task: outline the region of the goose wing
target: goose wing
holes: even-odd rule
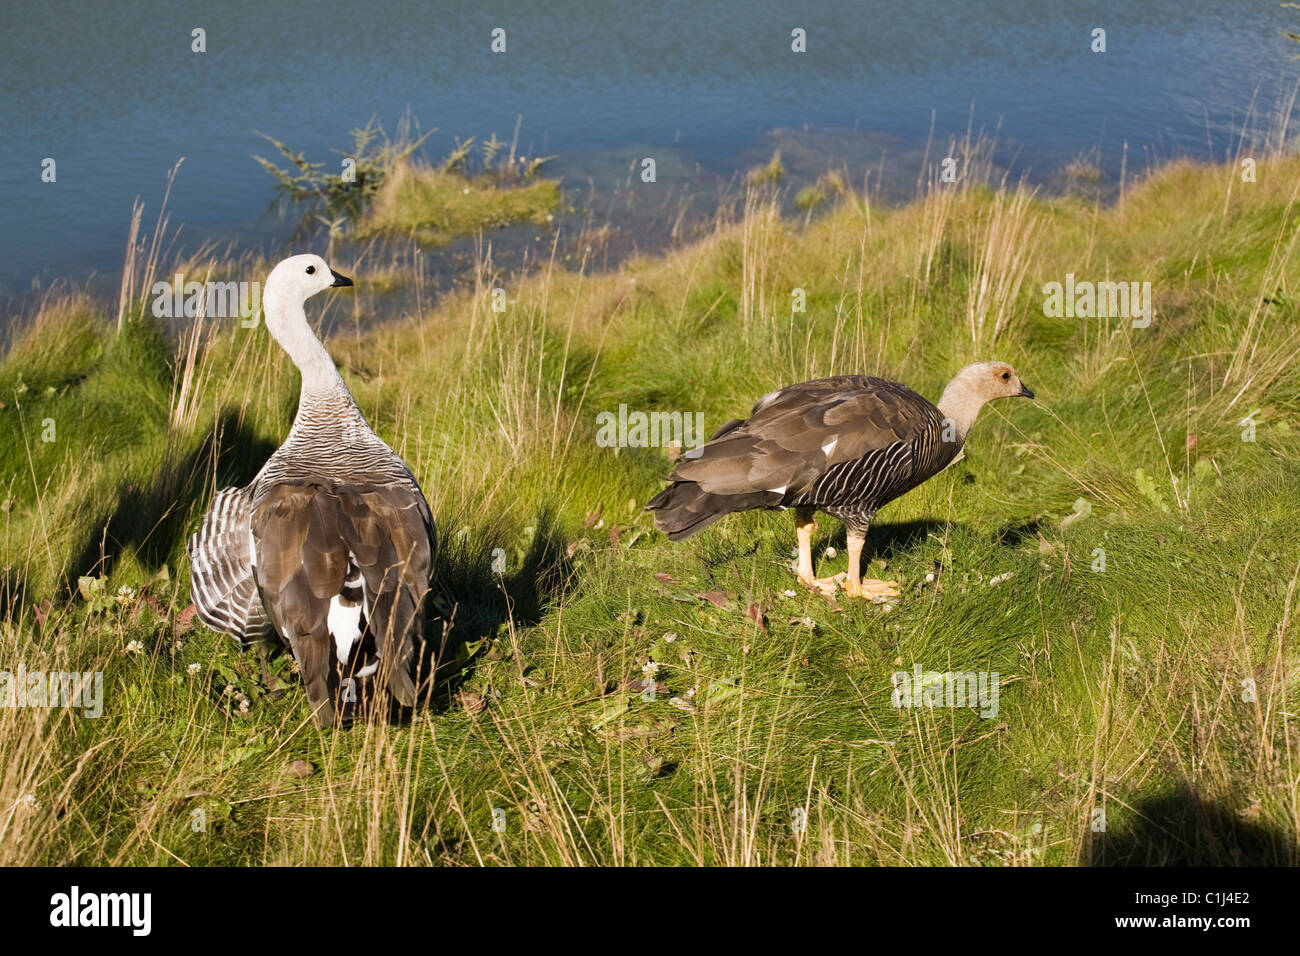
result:
[[[230,635],[246,646],[271,634],[271,623],[263,607],[252,571],[251,533],[251,489],[230,487],[217,493],[199,529],[189,540],[187,548],[191,564],[191,596],[198,618],[210,628]]]
[[[842,376],[797,384],[767,395],[757,403],[749,420],[727,423],[709,442],[687,453],[670,476],[670,480],[695,482],[708,494],[739,495],[767,492],[774,496],[770,504],[807,492],[834,466],[886,453],[901,443],[912,446],[937,440],[942,419],[937,409],[923,397],[899,383],[863,376]]]
[[[431,516],[419,488],[407,483],[342,484],[285,482],[259,488],[251,523],[257,554],[255,574],[264,605],[276,629],[293,650],[319,723],[330,724],[349,677],[365,691],[372,683],[404,705],[414,705],[417,691],[411,671],[423,632],[422,610],[428,590],[434,540]]]

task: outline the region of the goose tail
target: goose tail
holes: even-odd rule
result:
[[[674,541],[680,541],[690,537],[726,515],[757,506],[745,495],[724,495],[708,493],[693,481],[676,481],[646,503],[644,510],[652,511],[655,527]]]

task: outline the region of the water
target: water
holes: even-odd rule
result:
[[[720,5],[694,2],[595,3],[560,0],[532,4],[322,0],[280,7],[242,0],[217,4],[143,0],[128,5],[50,2],[7,13],[0,39],[0,209],[0,293],[12,296],[40,281],[118,271],[134,196],[145,198],[151,223],[172,165],[185,156],[169,205],[184,244],[210,238],[256,244],[283,240],[285,224],[266,212],[274,196],[270,179],[249,157],[269,150],[258,129],[324,160],[373,114],[389,129],[408,106],[425,128],[438,127],[425,152],[439,159],[459,136],[509,138],[520,115],[520,152],[559,156],[547,169],[576,193],[622,183],[638,156],[660,156],[658,187],[666,192],[719,182],[766,159],[778,143],[798,176],[813,176],[833,160],[847,164],[857,183],[870,167],[913,185],[932,125],[939,145],[973,125],[997,134],[999,164],[1043,183],[1086,150],[1115,178],[1125,141],[1130,172],[1153,158],[1225,156],[1258,90],[1257,110],[1270,114],[1295,79],[1299,48],[1279,32],[1300,27],[1300,13],[1270,1],[1158,0],[1144,4],[1038,0],[786,3],[758,0]],[[1090,52],[1090,30],[1105,27],[1108,53]],[[491,29],[506,28],[506,54],[489,52]],[[806,29],[808,53],[790,52],[793,27]],[[191,53],[192,28],[206,29],[207,53]],[[57,183],[40,182],[41,161],[57,161]]]

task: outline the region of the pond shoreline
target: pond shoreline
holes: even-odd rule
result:
[[[783,173],[773,185],[779,188],[783,213],[793,220],[814,218],[826,208],[803,208],[797,201],[831,169],[881,209],[899,209],[922,195],[925,182],[952,173],[963,187],[972,175],[991,186],[1022,179],[1045,197],[1077,196],[1104,208],[1118,201],[1122,175],[1129,185],[1158,166],[1127,167],[1123,157],[1108,157],[1112,171],[1098,164],[1100,150],[1062,159],[1045,173],[1017,167],[1018,145],[967,133],[963,141],[951,140],[941,148],[934,141],[908,146],[888,134],[829,129],[777,130],[765,134],[734,161],[750,164],[726,173],[670,161],[664,169],[667,177],[649,185],[638,182],[636,158],[630,159],[621,181],[611,177],[607,161],[601,187],[592,177],[557,176],[563,195],[553,221],[542,226],[513,224],[472,235],[455,236],[433,248],[421,248],[432,290],[446,292],[468,277],[484,247],[491,244],[494,261],[514,276],[551,261],[552,243],[558,240],[557,259],[562,268],[577,268],[584,260],[602,271],[616,270],[627,259],[664,254],[711,230],[719,220],[734,218],[743,202],[747,176],[777,156]],[[323,227],[295,242],[285,239],[296,228],[288,206],[280,204],[278,212],[264,216],[267,239],[220,240],[221,230],[206,238],[177,222],[172,231],[181,251],[220,250],[216,258],[236,262],[249,257],[267,262],[294,251],[323,251],[330,242]],[[114,272],[67,272],[40,285],[33,277],[26,289],[0,297],[0,344],[7,340],[10,326],[34,314],[47,290],[57,288],[108,301],[119,297],[121,268]],[[393,259],[410,257],[410,244],[398,237],[361,239],[346,235],[340,248],[350,257],[371,243],[390,271]],[[555,166],[560,170],[584,164],[558,157]],[[650,148],[622,150],[633,157]],[[848,156],[857,161],[856,174],[848,168]],[[262,277],[249,275],[240,281],[257,281]]]

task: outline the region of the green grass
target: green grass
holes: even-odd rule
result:
[[[497,176],[486,174],[475,176],[408,162],[399,165],[390,173],[368,207],[358,226],[358,235],[391,234],[410,237],[424,245],[433,246],[444,244],[457,237],[518,222],[528,222],[544,225],[560,205],[561,191],[559,183],[551,179],[531,178],[512,186],[503,185]]]
[[[779,182],[785,174],[785,169],[781,159],[780,151],[776,150],[773,154],[768,163],[760,167],[756,167],[748,172],[746,179],[752,185],[774,184]]]
[[[508,311],[493,313],[488,269],[430,309],[328,343],[365,413],[421,479],[441,530],[436,592],[451,650],[438,702],[406,724],[317,732],[287,658],[240,652],[190,619],[185,542],[215,488],[248,480],[287,431],[296,399],[297,373],[264,333],[210,322],[172,343],[145,321],[114,328],[85,301],[52,300],[0,364],[2,489],[0,668],[103,670],[106,712],[95,720],[68,709],[0,708],[0,863],[379,864],[1006,864],[1297,862],[1297,726],[1300,674],[1291,615],[1300,561],[1296,524],[1300,337],[1295,306],[1298,160],[1261,163],[1257,184],[1234,182],[1231,168],[1170,165],[1108,208],[979,189],[942,191],[899,211],[869,208],[854,195],[808,226],[780,220],[768,196],[699,244],[601,276],[549,271],[507,284]],[[935,398],[952,371],[975,358],[1011,361],[1039,398],[986,408],[959,463],[882,511],[872,532],[873,568],[903,583],[897,607],[827,602],[797,589],[788,567],[794,532],[789,514],[738,514],[678,546],[655,533],[641,508],[669,468],[664,449],[598,448],[596,414],[619,408],[703,412],[710,430],[776,386],[832,372],[888,374]],[[1157,318],[1147,330],[1116,319],[1046,319],[1040,288],[1065,277],[1153,282]],[[892,707],[890,674],[917,665],[928,671],[998,671],[1000,713]],[[362,284],[308,308],[351,311],[358,328],[381,307],[379,290]],[[844,570],[843,528],[825,516],[815,548],[819,575]],[[654,701],[639,693],[647,657],[660,664]],[[1253,411],[1256,441],[1243,442],[1241,419]],[[807,312],[791,313],[793,288],[806,290]]]

